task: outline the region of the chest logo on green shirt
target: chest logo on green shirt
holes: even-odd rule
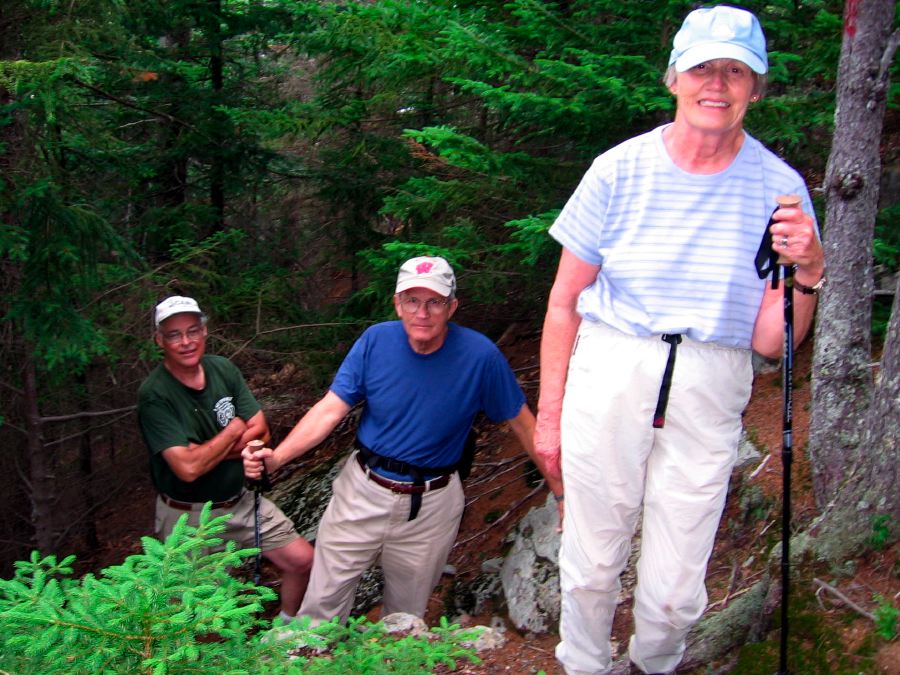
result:
[[[233,397],[228,396],[221,399],[215,404],[214,408],[219,426],[223,428],[235,417],[235,407],[233,403]]]

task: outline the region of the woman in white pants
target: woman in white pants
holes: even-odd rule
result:
[[[825,265],[809,195],[801,176],[742,129],[746,109],[764,94],[767,65],[765,39],[756,17],[745,10],[722,6],[691,11],[675,38],[665,82],[678,103],[674,121],[616,146],[595,160],[549,232],[563,246],[558,271],[549,299],[541,348],[541,384],[535,440],[536,450],[563,478],[566,502],[560,561],[562,611],[557,658],[568,673],[608,673],[613,666],[609,640],[619,583],[639,514],[643,507],[642,544],[634,606],[634,629],[625,666],[643,673],[671,673],[683,657],[686,634],[706,606],[704,578],[738,445],[742,413],[752,389],[751,349],[768,356],[779,356],[783,341],[782,285],[774,289],[759,278],[753,259],[768,226],[775,251],[795,267],[795,338],[798,344],[810,327]],[[775,209],[777,195],[798,194],[801,206]]]

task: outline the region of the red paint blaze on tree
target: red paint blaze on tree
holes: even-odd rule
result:
[[[847,0],[844,24],[845,33],[851,38],[855,38],[856,33],[858,10],[860,0]]]

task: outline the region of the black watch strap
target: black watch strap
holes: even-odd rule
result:
[[[814,285],[810,286],[805,285],[799,282],[794,279],[793,284],[795,288],[803,294],[810,295],[818,295],[819,291],[825,286],[826,281],[826,277],[823,275]]]

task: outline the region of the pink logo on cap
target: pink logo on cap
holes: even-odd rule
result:
[[[416,267],[416,274],[425,274],[431,271],[432,267],[433,267],[433,263],[429,262],[420,262]]]

